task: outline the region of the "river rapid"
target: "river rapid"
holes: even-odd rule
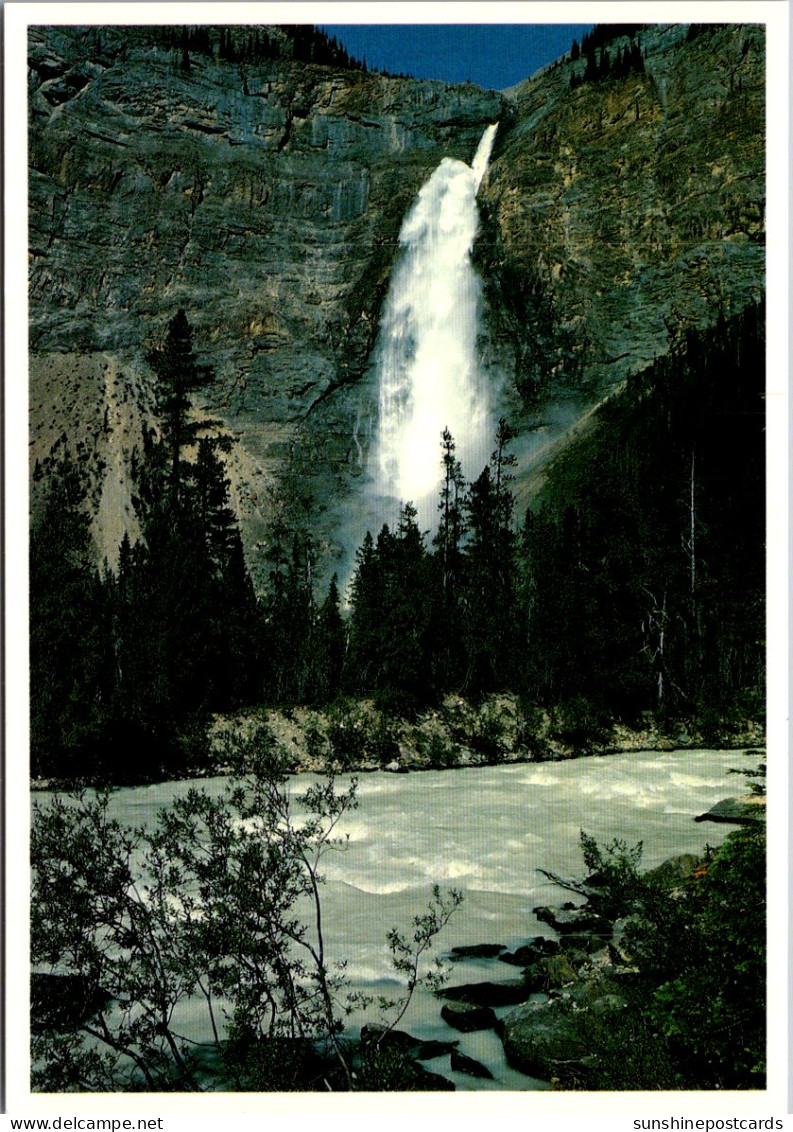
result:
[[[436,953],[447,954],[453,946],[494,942],[514,948],[533,936],[553,933],[533,915],[534,906],[565,901],[570,896],[543,877],[540,868],[571,878],[583,875],[578,835],[582,829],[602,843],[619,837],[631,845],[643,841],[642,868],[652,868],[670,856],[720,845],[733,826],[708,823],[696,824],[693,819],[724,797],[744,792],[743,780],[729,773],[731,768],[749,769],[759,761],[737,751],[634,752],[553,763],[528,763],[403,774],[376,772],[359,777],[357,809],[344,816],[339,833],[348,838],[343,849],[329,853],[324,862],[323,910],[327,952],[332,961],[344,959],[352,988],[393,996],[400,989],[391,967],[385,933],[393,926],[410,932],[413,916],[425,910],[433,884],[460,889],[465,899],[437,942]],[[464,1035],[450,1029],[440,1018],[440,1002],[427,992],[419,991],[399,1026],[422,1038],[459,1039],[461,1051],[489,1066],[495,1080],[480,1080],[450,1071],[448,1057],[427,1062],[427,1068],[451,1078],[459,1089],[535,1089],[548,1087],[509,1068],[494,1031]],[[114,790],[110,805],[111,815],[127,825],[153,825],[159,810],[197,784],[214,796],[223,792],[228,780],[216,777],[199,783],[183,781]],[[480,980],[512,980],[520,970],[495,960],[466,960],[453,963],[449,985]],[[311,781],[310,774],[292,777],[289,787],[297,799]],[[352,1017],[349,1029],[353,1034],[363,1019]],[[366,1018],[378,1021],[377,1009],[371,1006]],[[183,1025],[192,1029],[188,1010]]]

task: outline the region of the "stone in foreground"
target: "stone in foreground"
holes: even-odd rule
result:
[[[756,824],[765,822],[765,808],[761,803],[763,799],[752,796],[748,798],[730,798],[724,799],[715,804],[709,811],[696,817],[695,822],[711,821],[720,823],[741,824]]]
[[[561,1063],[579,1062],[585,1056],[587,1051],[573,1019],[553,1007],[524,1004],[505,1017],[498,1027],[507,1060],[512,1067],[528,1075],[546,1080],[552,1077]]]
[[[441,1010],[441,1016],[448,1024],[461,1032],[466,1033],[493,1028],[496,1024],[496,1015],[490,1007],[484,1006],[477,1006],[469,1003],[454,1002],[445,1004]]]
[[[452,1070],[479,1078],[488,1079],[493,1079],[493,1075],[488,1068],[476,1060],[467,1056],[454,1051],[451,1055],[450,1064]]]
[[[523,980],[503,982],[480,982],[466,984],[445,988],[439,992],[440,997],[456,1001],[491,1007],[513,1005],[526,1001],[531,993]]]
[[[501,952],[507,951],[505,944],[484,944],[464,945],[452,947],[450,953],[450,959],[454,961],[471,958],[493,958],[499,956]]]

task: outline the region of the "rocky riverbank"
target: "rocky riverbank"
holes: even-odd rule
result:
[[[416,714],[412,719],[400,718],[378,709],[371,700],[347,701],[319,710],[305,707],[268,709],[214,718],[210,728],[211,763],[219,769],[223,764],[223,750],[228,735],[251,736],[266,725],[287,753],[294,772],[321,772],[329,766],[341,771],[417,771],[525,761],[560,761],[587,755],[599,755],[637,750],[734,749],[763,746],[765,741],[762,724],[748,720],[738,725],[724,720],[717,730],[682,721],[664,725],[648,714],[637,727],[595,718],[590,707],[583,701],[548,710],[521,705],[518,696],[497,693],[475,703],[457,695],[447,695],[439,705]]]
[[[585,705],[573,703],[555,709],[525,708],[514,694],[493,694],[475,703],[457,695],[449,695],[438,705],[406,719],[381,710],[370,700],[346,700],[322,709],[305,707],[257,708],[210,718],[206,743],[197,743],[200,754],[179,768],[162,768],[160,778],[209,777],[229,773],[228,743],[252,739],[265,728],[270,730],[284,753],[291,773],[366,772],[381,770],[397,773],[523,762],[563,761],[585,756],[653,750],[707,749],[738,750],[765,747],[764,725],[751,719],[738,723],[724,720],[718,728],[703,728],[690,721],[664,725],[648,714],[637,727],[594,719]],[[73,781],[51,777],[32,779],[33,790],[68,789]],[[135,782],[128,769],[112,782]]]
[[[569,886],[579,895],[590,894],[585,903],[537,907],[533,912],[554,936],[536,936],[509,950],[504,944],[488,943],[453,948],[447,956],[455,970],[450,984],[439,991],[442,1019],[460,1035],[492,1029],[498,1034],[510,1067],[557,1090],[655,1089],[692,1087],[686,1075],[704,1072],[701,1087],[722,1087],[707,1083],[707,1054],[698,1056],[703,1066],[677,1064],[685,1050],[685,1003],[675,1019],[676,1039],[669,1043],[661,1017],[654,1013],[659,972],[648,958],[656,944],[648,945],[648,933],[654,934],[653,918],[676,919],[674,948],[682,954],[677,981],[660,989],[668,995],[685,984],[687,965],[693,964],[712,925],[708,920],[709,885],[723,886],[731,868],[742,886],[752,883],[736,843],[729,850],[678,855],[640,876],[633,868],[639,853],[617,846],[600,853],[606,869]],[[483,1078],[492,1077],[488,1067],[459,1052],[458,1041],[422,1043],[401,1031],[377,1034],[379,1047],[396,1050],[417,1062],[433,1057],[435,1067]],[[753,827],[740,837],[763,843],[764,798],[733,799],[735,812],[732,818],[713,818]],[[726,1081],[744,1088],[737,1056],[734,1066],[721,1066]],[[748,1073],[749,1087],[758,1087],[762,1070],[754,1065]],[[711,978],[729,980],[729,962]],[[480,981],[463,981],[467,964]],[[505,978],[503,964],[510,965],[516,977]],[[418,1087],[438,1089],[437,1078]],[[708,1032],[698,1036],[707,1051]],[[761,893],[756,911],[762,920]],[[362,1042],[373,1039],[364,1032]],[[670,934],[666,924],[660,934]]]

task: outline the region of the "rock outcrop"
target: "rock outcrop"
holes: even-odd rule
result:
[[[709,821],[720,823],[746,825],[764,824],[765,820],[765,796],[749,795],[739,798],[727,798],[718,802],[706,812],[693,819],[698,822]]]
[[[764,37],[760,25],[715,26],[693,35],[685,24],[644,28],[638,35],[644,54],[644,72],[570,87],[571,74],[583,71],[583,61],[558,63],[515,89],[513,126],[501,134],[483,193],[490,221],[481,256],[506,337],[515,345],[515,381],[540,400],[581,397],[582,390],[605,392],[664,352],[690,326],[711,322],[715,306],[739,310],[762,292],[764,276]],[[625,37],[608,46],[611,53],[629,42]],[[535,339],[519,332],[527,319]]]
[[[587,1048],[573,1019],[560,1011],[534,1003],[527,1003],[508,1015],[500,1027],[502,1041],[509,1064],[528,1075],[548,1080],[563,1065],[579,1061],[587,1055]]]
[[[440,1011],[442,1019],[455,1029],[463,1033],[469,1033],[493,1028],[496,1024],[496,1016],[491,1007],[457,1002],[444,1004]]]

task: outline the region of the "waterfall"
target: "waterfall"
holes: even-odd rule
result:
[[[476,194],[486,170],[497,127],[495,123],[486,128],[471,166],[445,157],[420,192],[404,220],[399,235],[400,249],[383,311],[375,353],[379,395],[377,436],[369,459],[376,497],[398,503],[411,501],[417,506],[422,527],[435,526],[437,494],[441,478],[440,436],[447,426],[456,440],[456,454],[468,479],[478,475],[487,461],[492,438],[491,414],[477,354],[482,287],[470,257],[479,222]]]

